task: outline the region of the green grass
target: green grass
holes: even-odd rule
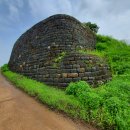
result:
[[[66,54],[66,52],[63,52],[61,53],[56,57],[53,59],[53,63],[54,62],[52,66],[55,68],[58,68],[61,62],[65,56]]]
[[[105,56],[103,52],[99,52],[98,50],[92,50],[94,51],[88,50],[82,50],[84,49],[80,50],[82,49],[78,50],[78,52],[84,54],[88,54],[97,56],[101,58],[104,58]]]
[[[107,83],[96,88],[92,88],[90,85],[83,81],[81,81],[74,83],[70,83],[66,90],[64,91],[57,88],[50,87],[44,84],[15,73],[10,71],[6,65],[1,68],[4,75],[19,88],[25,91],[31,96],[35,97],[43,103],[48,105],[50,108],[54,108],[65,113],[73,118],[83,119],[87,122],[91,123],[105,130],[130,130],[130,46],[125,43],[126,42],[119,41],[115,39],[108,36],[97,35],[97,42],[95,51],[87,51],[81,50],[81,53],[90,54],[98,56],[106,59],[111,68],[113,77],[111,81]]]
[[[107,36],[97,35],[97,39],[96,50],[92,51],[90,51],[80,50],[81,53],[95,55],[102,58],[105,58],[111,68],[113,77],[112,81],[108,82],[108,83],[98,87],[99,88],[92,88],[86,83],[81,81],[76,83],[72,83],[67,87],[66,92],[69,95],[73,95],[83,104],[86,109],[88,117],[88,121],[92,121],[99,126],[104,129],[117,130],[129,130],[130,128],[130,46],[125,43],[125,42],[117,40],[111,37]]]
[[[104,54],[104,55],[108,61],[110,66],[111,66],[113,73],[113,75],[119,75],[126,74],[130,73],[130,46],[125,43],[126,42],[115,40],[117,39],[112,38],[107,36],[97,35],[97,38],[96,51],[98,51],[98,53]]]
[[[126,74],[130,73],[130,45],[127,45],[125,42],[121,41],[118,40],[108,36],[97,35],[97,40],[96,49],[91,51],[92,50],[86,50],[82,49],[78,50],[80,53],[87,54],[91,54],[99,57],[106,60],[110,66],[112,70],[113,75],[119,75]]]
[[[75,83],[70,83],[66,90],[66,94],[70,95],[74,95],[77,100],[83,105],[86,110],[86,120],[89,122],[93,122],[99,126],[103,129],[116,130],[129,130],[130,128],[130,84],[130,77],[126,78],[125,80],[120,77],[114,77],[113,80],[108,83],[97,88],[93,88],[84,81],[80,81]]]

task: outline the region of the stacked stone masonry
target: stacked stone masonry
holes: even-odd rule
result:
[[[55,15],[48,18],[40,22],[24,33],[16,42],[13,48],[9,63],[9,66],[11,70],[27,76],[50,85],[56,86],[65,87],[72,81],[84,80],[91,84],[91,85],[96,86],[107,81],[111,79],[111,75],[109,66],[100,58],[96,56],[88,54],[82,54],[76,51],[80,49],[91,50],[95,49],[96,42],[96,38],[92,31],[88,27],[88,29],[84,28],[79,21],[72,17],[67,15],[63,15],[59,14],[60,15]]]

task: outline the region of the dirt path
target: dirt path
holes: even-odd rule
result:
[[[95,129],[77,122],[74,123],[72,120],[62,115],[57,113],[50,110],[45,106],[39,103],[32,98],[25,94],[21,91],[12,86],[0,73],[0,130],[95,130]]]

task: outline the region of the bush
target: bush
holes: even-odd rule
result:
[[[104,105],[104,106],[111,115],[111,116],[115,117],[117,114],[118,113],[128,107],[128,104],[127,103],[123,101],[123,102],[117,97],[109,97],[109,98],[105,100]]]
[[[106,45],[103,43],[99,43],[97,44],[96,45],[96,49],[99,51],[105,51],[107,49],[107,45]]]
[[[88,28],[88,27],[95,33],[97,33],[99,28],[96,23],[86,22],[88,23],[82,23],[82,26],[86,28]]]
[[[92,87],[91,89],[89,85],[87,82],[83,81],[78,81],[80,82],[70,83],[69,85],[66,89],[66,92],[67,94],[76,96],[84,106],[90,109],[94,109],[98,107],[99,105],[100,99],[102,99],[98,96],[100,95],[98,95],[92,91]]]
[[[77,96],[81,93],[79,92],[86,91],[91,91],[91,89],[89,85],[89,84],[84,81],[81,81],[77,82],[73,83],[75,82],[71,82],[67,88],[66,89],[66,94]]]
[[[117,130],[115,129],[121,130],[125,130],[129,129],[130,117],[129,102],[128,98],[129,99],[130,86],[129,85],[130,81],[129,80],[125,80],[119,77],[115,77],[112,81],[109,82],[105,85],[101,86],[97,88],[91,88],[85,81],[81,81],[74,83],[69,84],[69,85],[66,89],[66,93],[72,95],[74,95],[77,99],[84,107],[86,112],[85,115],[85,120],[89,121],[90,122],[94,122],[104,129],[110,129]]]
[[[4,72],[8,71],[9,70],[8,65],[9,64],[5,64],[1,67],[1,71]]]
[[[84,91],[86,92],[81,92],[81,94],[79,94],[78,98],[83,105],[84,103],[84,105],[86,108],[91,110],[99,108],[101,99],[101,97],[97,94],[93,92],[88,92]]]
[[[104,112],[107,113],[108,113],[106,117],[105,116],[105,121],[109,127],[110,123],[112,128],[112,129],[125,130],[129,129],[128,119],[129,119],[128,115],[126,114],[130,114],[129,110],[126,109],[129,109],[128,103],[125,101],[120,100],[118,97],[110,97],[110,98],[106,100],[103,107],[104,107]],[[107,120],[106,118],[107,116]]]

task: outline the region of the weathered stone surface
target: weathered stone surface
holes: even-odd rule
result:
[[[95,49],[96,39],[95,35],[89,28],[87,29],[84,28],[79,21],[72,17],[67,15],[54,15],[38,23],[24,33],[20,37],[16,42],[13,48],[9,63],[9,66],[12,71],[25,75],[33,79],[43,82],[47,84],[56,86],[65,87],[72,81],[84,80],[94,86],[97,86],[97,84],[101,84],[110,80],[111,80],[111,76],[110,67],[100,58],[96,56],[88,54],[84,54],[78,53],[79,49],[91,50]]]
[[[62,73],[62,77],[65,78],[67,78],[67,73]]]
[[[79,68],[77,69],[79,73],[84,73],[85,72],[85,68]]]
[[[74,78],[78,77],[78,73],[68,73],[68,78]]]

